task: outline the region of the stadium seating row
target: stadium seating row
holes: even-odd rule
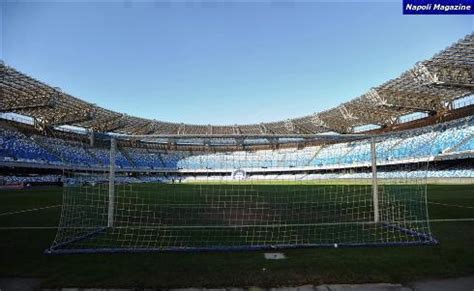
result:
[[[310,166],[317,167],[331,165],[340,166],[355,165],[361,163],[367,163],[371,162],[370,145],[369,141],[358,141],[358,142],[334,144],[322,147],[317,146],[309,147],[299,150],[298,149],[271,151],[245,152],[222,153],[199,155],[194,155],[178,161],[178,168],[189,169],[201,169],[205,168],[218,169],[257,168],[285,168]],[[474,118],[461,120],[447,125],[434,127],[430,130],[416,131],[389,136],[384,141],[377,143],[377,158],[381,163],[418,158],[438,156],[450,152],[474,151]]]
[[[117,151],[116,163],[119,168],[158,169],[227,169],[317,167],[332,165],[337,166],[345,166],[369,163],[371,159],[370,150],[370,145],[368,141],[358,141],[347,143],[341,143],[323,146],[312,146],[299,149],[265,150],[253,152],[239,151],[235,152],[191,155],[184,152],[161,152],[138,148],[121,148]],[[432,157],[452,153],[459,153],[474,150],[474,117],[469,117],[456,121],[427,128],[389,135],[386,139],[377,144],[377,158],[381,163],[386,162],[401,161],[413,158]],[[0,128],[0,161],[12,161],[58,165],[64,164],[87,167],[105,167],[109,165],[109,150],[104,148],[98,148],[53,137],[36,135],[28,136],[14,129]]]
[[[378,172],[378,178],[385,179],[407,179],[440,178],[474,178],[474,169],[458,168],[454,167],[446,170],[432,169],[425,171],[416,170],[412,171],[382,171]],[[89,184],[108,183],[107,176],[93,175],[70,177],[64,179],[59,175],[35,175],[33,176],[0,176],[0,185],[8,184],[33,183],[55,183],[60,181],[69,184],[82,184],[87,183]],[[246,180],[260,181],[269,180],[273,181],[278,180],[300,181],[311,180],[338,179],[371,179],[371,173],[367,172],[361,172],[359,173],[334,173],[312,174],[278,174],[256,175],[247,176]],[[177,181],[182,180],[185,182],[193,182],[215,180],[213,181],[224,180],[235,180],[235,178],[229,175],[225,176],[187,176],[182,178],[171,176],[166,177],[162,176],[157,176],[143,175],[135,177],[119,175],[116,178],[116,184],[152,183],[150,182],[169,182],[173,179]]]

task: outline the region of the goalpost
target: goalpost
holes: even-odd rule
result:
[[[377,163],[375,142],[375,138],[371,138],[370,142],[371,154],[371,158],[372,180],[372,195],[373,205],[374,219],[374,223],[378,223],[379,221],[379,198],[377,180]]]
[[[108,195],[109,193],[108,202],[108,216],[107,225],[109,228],[113,227],[114,218],[115,198],[115,165],[116,147],[116,143],[117,145],[116,139],[111,139],[110,156],[110,161],[109,180],[109,184]]]
[[[220,152],[192,152],[142,150],[128,147],[115,138],[110,139],[109,146],[92,148],[84,143],[83,147],[101,164],[87,167],[65,166],[63,202],[61,218],[56,237],[46,254],[113,252],[247,250],[307,247],[344,247],[410,245],[425,245],[437,243],[430,230],[428,215],[426,189],[426,174],[429,158],[419,158],[419,149],[400,146],[402,142],[382,137],[363,137],[354,140],[337,143],[330,140],[322,144],[296,149]]]

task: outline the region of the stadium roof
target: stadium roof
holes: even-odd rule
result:
[[[385,127],[397,124],[401,116],[417,112],[436,114],[449,111],[454,100],[474,94],[474,34],[471,34],[429,59],[418,63],[414,67],[397,77],[371,89],[365,94],[329,110],[302,117],[267,123],[224,126],[220,125],[202,125],[167,122],[136,117],[106,109],[72,96],[56,88],[43,83],[2,63],[0,65],[0,112],[11,112],[32,117],[40,128],[70,125],[78,126],[99,132],[111,132],[120,134],[141,135],[257,135],[314,134],[329,132],[352,133],[355,127],[370,125]]]

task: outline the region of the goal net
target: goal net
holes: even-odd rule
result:
[[[74,145],[92,157],[86,166],[78,167],[76,162],[69,161],[64,171],[64,187],[62,211],[56,238],[46,253],[134,252],[147,251],[166,251],[241,250],[308,247],[335,247],[431,244],[437,243],[430,231],[427,206],[426,179],[430,142],[414,144],[410,139],[390,138],[377,139],[371,138],[341,143],[328,142],[302,148],[248,151],[216,152],[207,151],[197,152],[169,151],[133,146],[128,142],[113,140],[104,146]]]

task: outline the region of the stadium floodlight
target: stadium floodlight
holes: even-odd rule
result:
[[[427,245],[437,243],[430,230],[427,207],[426,182],[427,159],[420,159],[419,155],[425,151],[431,139],[422,134],[413,137],[422,148],[407,146],[414,141],[387,136],[370,136],[337,143],[332,139],[325,143],[323,135],[320,145],[296,149],[219,152],[188,152],[172,151],[153,154],[157,167],[142,172],[149,172],[137,183],[125,161],[127,156],[150,158],[137,150],[124,148],[133,137],[127,136],[123,143],[118,136],[113,139],[109,148],[93,149],[95,155],[104,159],[104,168],[65,167],[63,202],[60,224],[54,241],[46,254],[81,253],[169,251],[219,251],[309,247],[335,247],[411,245]]]

